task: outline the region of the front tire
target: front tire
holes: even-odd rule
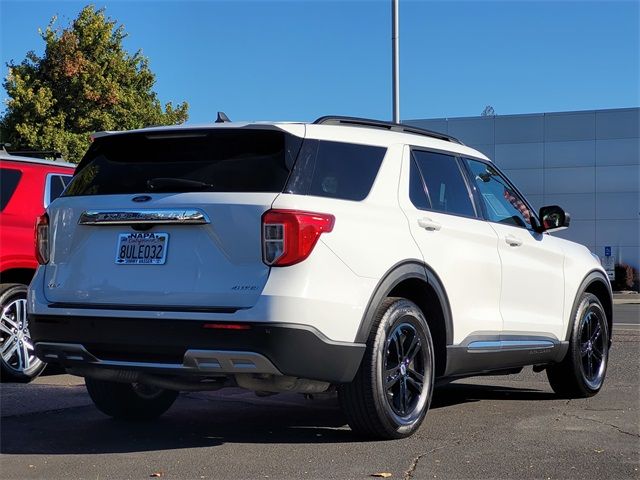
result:
[[[565,398],[585,398],[595,395],[602,387],[606,373],[608,361],[609,341],[609,331],[606,315],[602,306],[597,297],[589,293],[584,293],[581,298],[574,316],[574,320],[570,342],[569,350],[562,362],[547,368],[547,375],[551,386],[555,393]]]
[[[339,387],[340,402],[352,431],[367,437],[382,439],[394,439],[408,437],[416,431],[424,419],[432,398],[434,378],[434,351],[432,338],[426,319],[418,306],[405,298],[386,298],[378,308],[361,365],[352,383]]]
[[[27,295],[27,286],[22,284],[0,284],[0,307],[1,311],[0,324],[0,377],[3,382],[8,381],[26,383],[37,377],[47,365],[35,356],[34,346],[31,337],[26,313]]]
[[[134,383],[123,383],[100,380],[87,377],[85,383],[88,392],[96,407],[103,413],[116,419],[131,420],[149,420],[157,418],[167,411],[173,404],[180,392]]]

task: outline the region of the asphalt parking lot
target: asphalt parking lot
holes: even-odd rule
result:
[[[614,343],[605,387],[595,398],[577,400],[556,399],[543,374],[534,374],[529,368],[517,376],[464,379],[438,389],[426,421],[416,435],[403,441],[371,442],[358,439],[345,425],[335,397],[329,395],[310,400],[298,395],[281,395],[263,398],[235,388],[218,392],[183,394],[167,414],[154,423],[126,424],[109,419],[93,408],[80,379],[66,375],[47,375],[28,385],[3,384],[1,390],[0,477],[46,479],[71,478],[103,479],[184,478],[348,478],[363,479],[377,473],[390,473],[393,478],[430,478],[605,479],[640,478],[640,329],[637,325],[639,304],[624,309],[614,329]]]

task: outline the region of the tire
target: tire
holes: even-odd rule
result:
[[[88,392],[96,407],[106,415],[123,420],[152,420],[162,415],[172,406],[180,392],[145,385],[115,382],[94,379],[86,377],[85,384]]]
[[[381,304],[376,313],[362,362],[352,383],[339,386],[339,397],[341,406],[353,431],[362,436],[379,439],[396,439],[410,436],[417,430],[424,419],[432,398],[434,379],[434,351],[432,338],[426,319],[417,305],[403,298],[387,298]]]
[[[552,388],[555,393],[564,398],[585,398],[595,395],[602,387],[606,373],[609,355],[609,335],[607,319],[603,308],[597,297],[586,292],[581,298],[573,317],[573,323],[568,352],[562,362],[547,368],[547,375]]]
[[[0,377],[3,382],[8,381],[26,383],[37,377],[47,365],[36,357],[33,343],[31,339],[26,313],[27,286],[20,284],[0,284],[0,306],[1,310],[0,327]]]

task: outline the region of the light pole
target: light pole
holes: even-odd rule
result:
[[[400,114],[399,79],[399,8],[398,6],[399,0],[392,0],[392,81],[393,113],[393,123],[400,123]]]

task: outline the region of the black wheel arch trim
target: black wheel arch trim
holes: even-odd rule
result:
[[[423,281],[433,289],[440,303],[445,326],[446,345],[453,345],[453,324],[450,305],[446,291],[442,282],[435,272],[426,264],[419,260],[407,260],[398,263],[389,269],[378,283],[368,303],[355,338],[355,343],[366,343],[368,338],[376,311],[381,302],[387,297],[392,290],[404,280],[415,278]]]
[[[571,337],[571,333],[573,326],[575,312],[579,305],[581,297],[585,293],[587,289],[595,283],[599,283],[603,285],[608,293],[608,304],[603,305],[605,313],[607,316],[607,323],[609,327],[609,346],[611,345],[612,339],[613,311],[613,296],[610,282],[603,272],[599,270],[591,270],[585,277],[578,288],[571,309],[564,340],[569,341]]]

